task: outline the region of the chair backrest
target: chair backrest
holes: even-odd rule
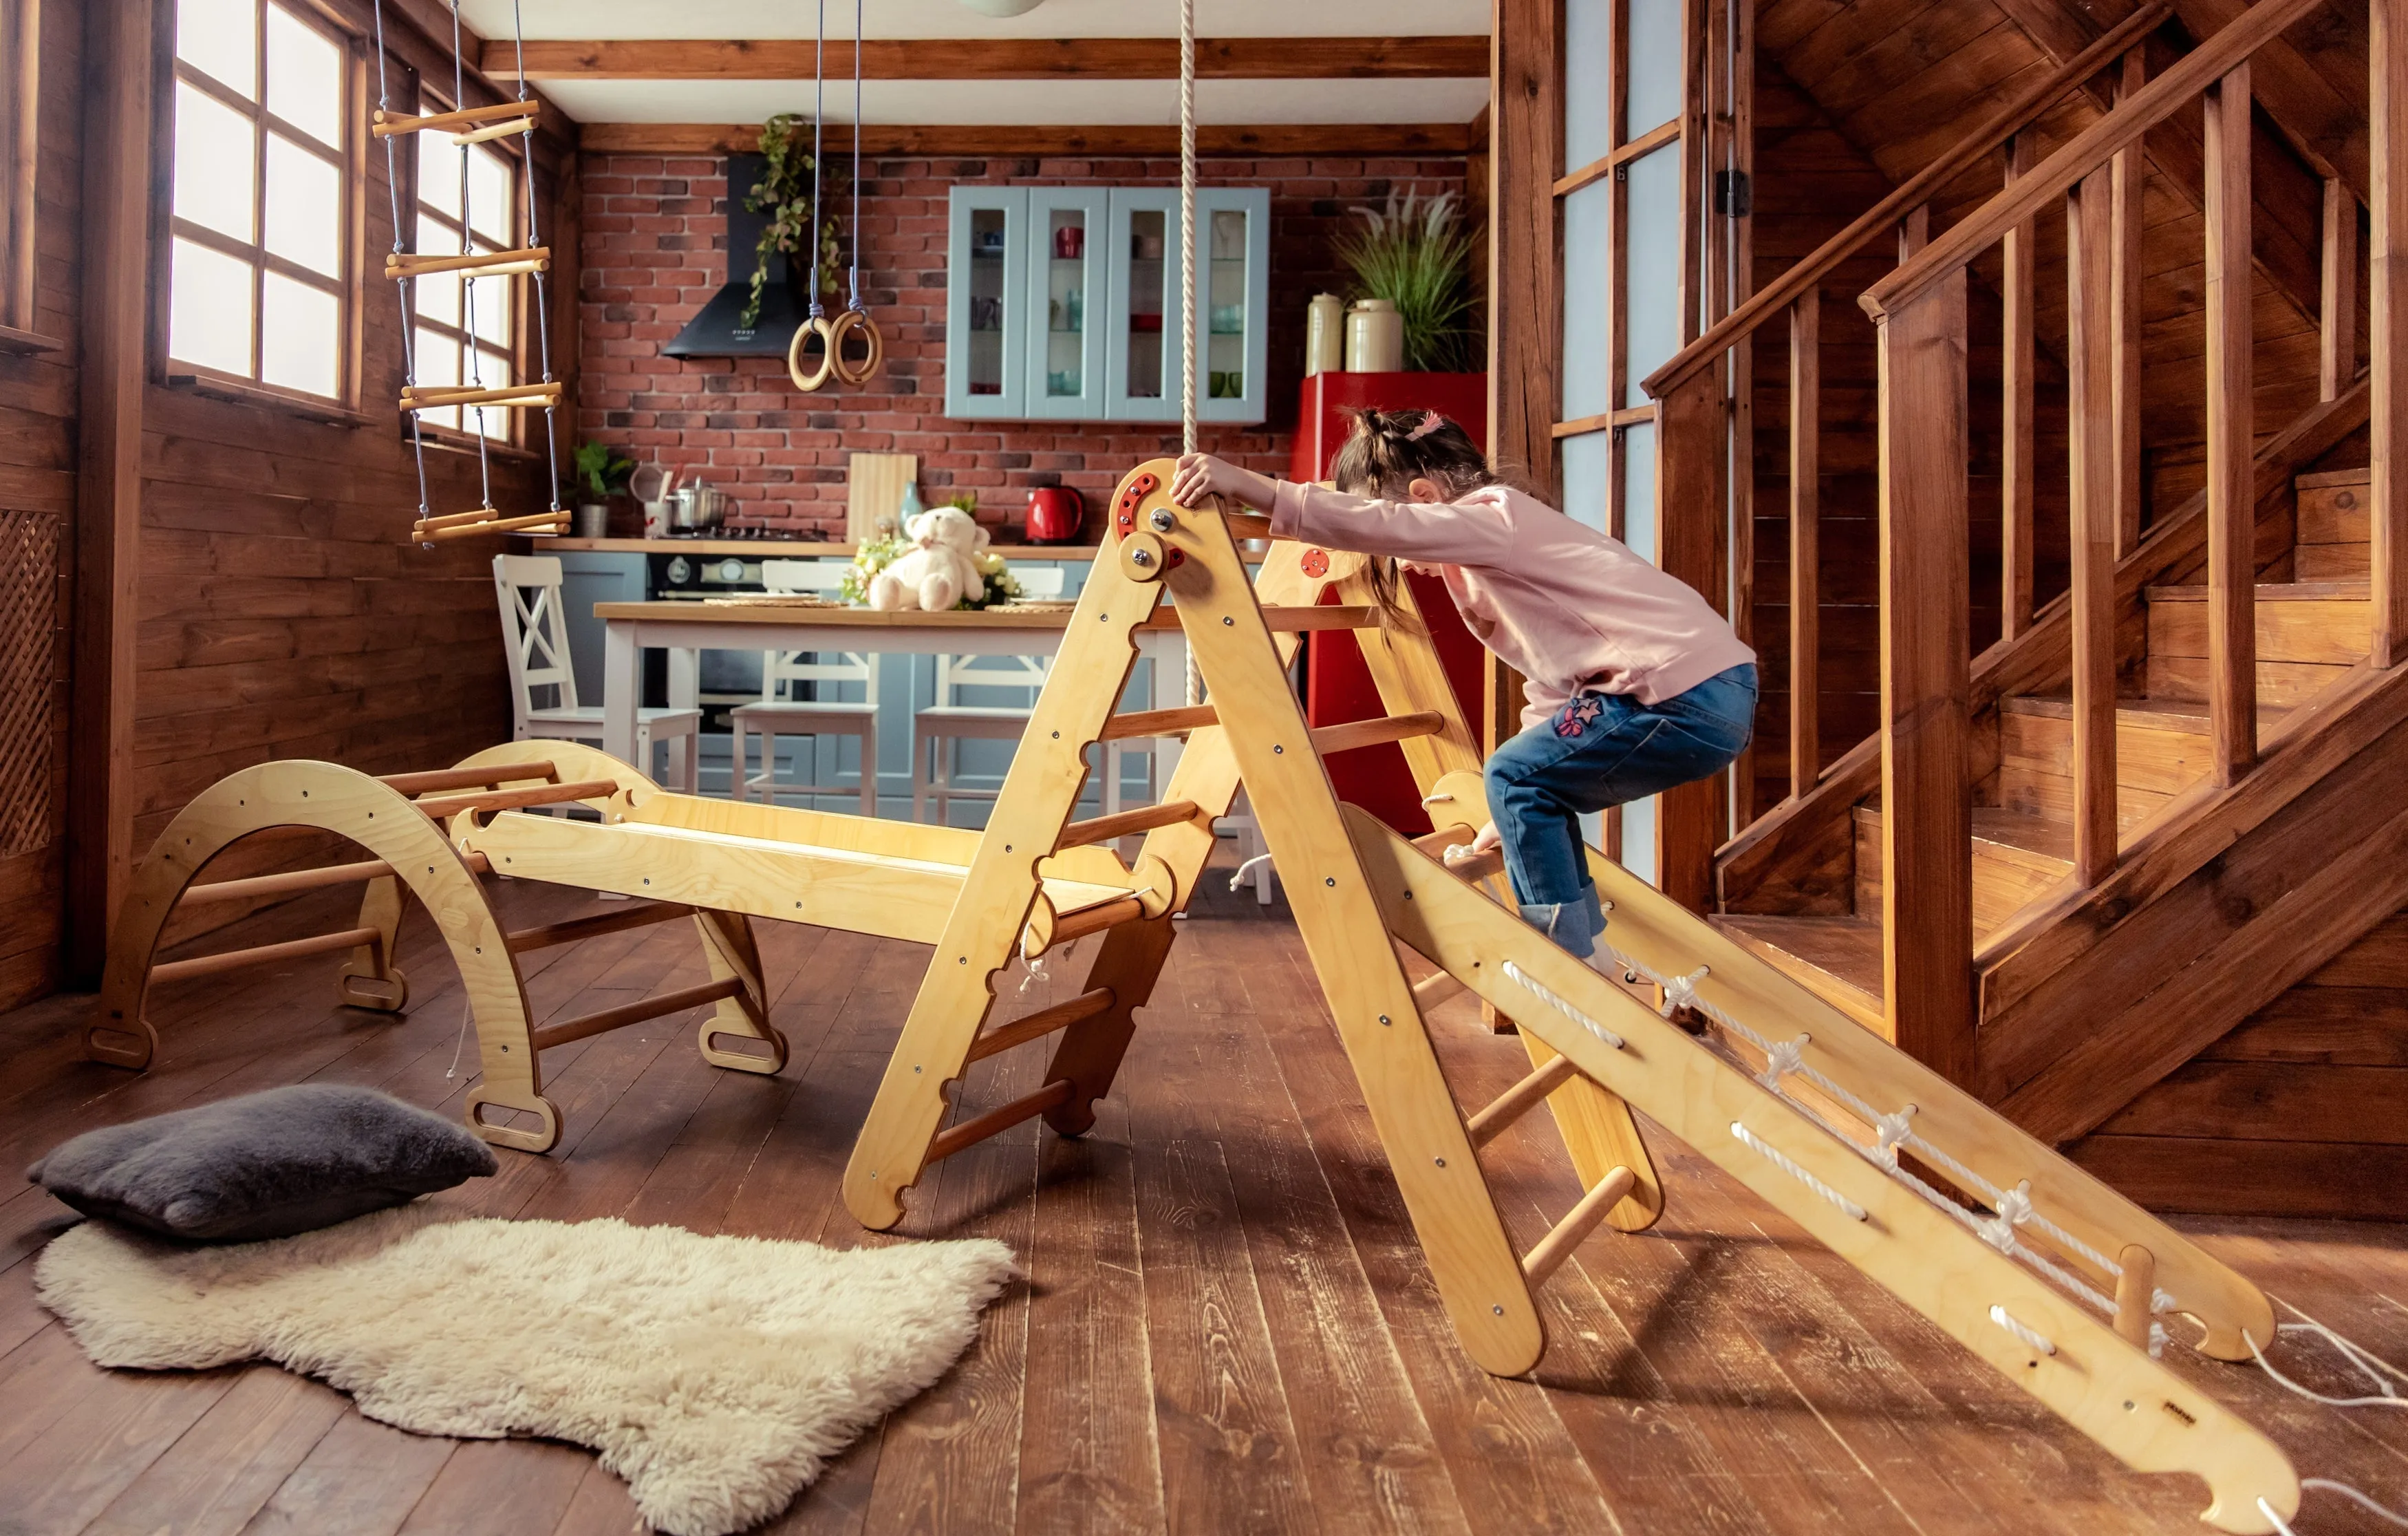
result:
[[[1053,659],[1048,656],[954,655],[940,653],[937,656],[935,702],[940,706],[975,705],[987,708],[1032,708],[1046,682]],[[959,696],[964,688],[1009,689],[1025,696],[1002,703],[988,699],[967,700]]]
[[[534,697],[538,689],[555,688],[558,708],[578,708],[576,682],[567,642],[563,599],[563,567],[558,557],[500,554],[494,558],[494,574],[509,672],[514,729],[523,732],[533,710],[543,707]]]
[[[830,653],[803,651],[770,651],[763,653],[763,701],[801,698],[799,684],[862,684],[865,701],[875,702],[879,690],[879,657],[877,653],[839,653],[837,660],[823,659]],[[771,594],[831,594],[838,590],[851,565],[844,561],[810,559],[772,559],[762,562],[763,582]]]

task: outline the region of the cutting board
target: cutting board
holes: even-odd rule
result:
[[[907,489],[917,480],[917,454],[853,452],[849,461],[846,538],[856,545],[882,537],[887,531],[878,526],[883,520],[899,520],[899,510]]]

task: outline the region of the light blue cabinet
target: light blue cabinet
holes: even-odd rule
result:
[[[1182,281],[1192,263],[1197,280],[1199,357],[1196,363],[1199,415],[1208,421],[1252,424],[1267,418],[1268,193],[1264,189],[1199,189],[1194,250],[1181,249],[1177,191],[1170,188],[963,187],[950,194],[946,370],[946,414],[958,419],[1176,421],[1181,411]]]

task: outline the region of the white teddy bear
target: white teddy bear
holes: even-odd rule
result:
[[[989,542],[989,533],[963,510],[948,507],[927,510],[908,520],[904,531],[915,545],[872,578],[866,593],[868,608],[881,611],[897,611],[914,607],[930,612],[953,610],[965,596],[977,594],[983,586],[980,558]]]

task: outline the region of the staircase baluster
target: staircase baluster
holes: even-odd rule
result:
[[[1819,769],[1820,553],[1819,549],[1820,472],[1820,289],[1809,287],[1792,306],[1790,332],[1790,794],[1801,797],[1812,791]]]
[[[2114,427],[2114,180],[2111,167],[2100,167],[2067,194],[2069,420],[2075,879],[2084,886],[2094,885],[2114,868],[2117,851],[2117,813],[2114,578],[2116,444]]]
[[[2370,0],[2370,113],[2369,129],[2372,234],[2370,250],[2371,470],[2369,503],[2372,611],[2372,661],[2387,668],[2408,653],[2408,480],[2399,472],[2401,453],[2408,452],[2401,416],[2408,404],[2408,0]]]
[[[2035,395],[2035,222],[2028,219],[2007,230],[2002,242],[2002,433],[2001,638],[2011,639],[2030,627],[2035,609],[2034,537],[2036,471]],[[2007,144],[2005,180],[2011,184],[2030,169],[2033,155],[2032,136],[2027,131],[2015,135]]]
[[[2250,65],[2244,58],[2205,93],[2207,408],[2210,724],[2211,773],[2218,785],[2230,785],[2247,773],[2256,760],[2255,509],[2252,294]]]
[[[2142,307],[2144,151],[2136,142],[2111,159],[2112,190],[2110,304],[2113,313],[2112,384],[2114,485],[2114,553],[2118,559],[2139,546],[2143,503],[2142,422]],[[2124,56],[2114,99],[2118,106],[2135,96],[2146,82],[2144,48],[2137,46]]]

